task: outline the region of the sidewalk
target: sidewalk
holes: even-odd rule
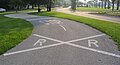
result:
[[[67,8],[60,8],[56,10],[56,11],[70,14],[80,16],[84,16],[85,17],[97,19],[107,21],[113,22],[120,23],[120,17],[116,17],[108,16],[98,15],[88,14],[91,12],[82,12],[78,11],[74,12],[71,11]]]

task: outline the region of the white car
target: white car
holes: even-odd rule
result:
[[[6,10],[7,9],[0,8],[0,12],[5,12]]]
[[[72,7],[70,6],[67,8],[70,9]]]

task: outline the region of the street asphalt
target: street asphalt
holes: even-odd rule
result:
[[[19,45],[0,56],[0,65],[120,65],[120,53],[117,48],[117,47],[113,41],[105,34],[95,29],[84,24],[69,20],[51,17],[40,16],[36,16],[27,14],[8,14],[10,15],[5,15],[5,16],[13,18],[17,18],[24,19],[30,22],[34,25],[34,29],[33,32],[30,37],[25,40],[19,44]]]

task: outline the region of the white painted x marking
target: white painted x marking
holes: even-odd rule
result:
[[[79,48],[91,51],[99,53],[106,55],[112,56],[120,58],[120,55],[119,55],[112,53],[104,51],[98,50],[91,48],[85,47],[80,45],[72,44],[72,42],[80,41],[88,39],[93,38],[99,37],[104,35],[106,34],[102,34],[88,37],[74,40],[68,41],[66,42],[55,39],[43,36],[35,34],[34,35],[34,36],[40,37],[50,40],[55,41],[60,43],[49,45],[48,45],[40,47],[29,49],[18,51],[9,53],[5,53],[4,56],[8,56],[11,55],[25,52],[30,51],[41,49],[47,48],[51,47],[65,44],[68,45]]]

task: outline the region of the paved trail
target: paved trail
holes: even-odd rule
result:
[[[117,48],[114,44],[114,43],[108,36],[101,32],[86,25],[76,22],[69,20],[51,17],[47,17],[37,16],[25,14],[9,14],[11,15],[6,15],[7,17],[18,18],[24,19],[31,22],[34,26],[34,29],[32,35],[27,39],[20,43],[19,45],[5,53],[5,54],[0,56],[0,65],[120,65],[120,52],[116,50],[118,49]]]
[[[80,16],[84,16],[85,17],[97,19],[102,20],[113,22],[120,23],[120,17],[107,16],[99,15],[88,14],[91,12],[82,12],[80,11],[72,12],[67,8],[57,8],[57,10],[56,11],[70,14]]]

